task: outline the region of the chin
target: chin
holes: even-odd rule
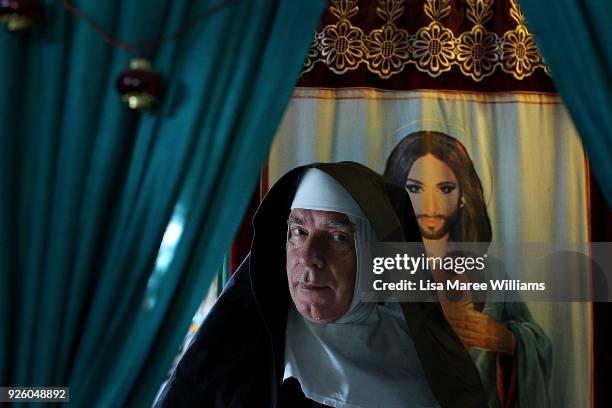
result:
[[[421,235],[425,238],[431,240],[438,240],[445,236],[447,232],[446,230],[441,229],[434,231],[429,230],[421,228]]]
[[[330,323],[336,320],[340,317],[335,314],[321,308],[314,306],[307,302],[302,302],[301,307],[297,308],[298,312],[306,319],[314,323],[319,324],[323,324]]]
[[[315,318],[312,316],[308,316],[304,315],[302,316],[311,322],[317,324],[326,324],[331,323],[337,320],[338,319],[337,317],[331,318]]]

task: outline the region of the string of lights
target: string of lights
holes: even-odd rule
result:
[[[164,84],[161,76],[153,71],[151,63],[144,58],[145,53],[159,46],[164,43],[176,40],[183,34],[197,25],[206,18],[227,6],[233,0],[221,0],[188,20],[182,26],[178,31],[158,38],[136,43],[131,43],[117,39],[107,31],[90,16],[77,7],[70,0],[57,0],[72,15],[88,24],[101,38],[105,43],[114,48],[123,50],[135,56],[130,62],[128,69],[122,73],[117,80],[116,85],[121,96],[131,109],[138,110],[149,108],[155,105],[163,96]],[[34,26],[45,22],[45,10],[40,0],[0,0],[0,22],[4,23],[8,31],[18,33],[25,33]]]

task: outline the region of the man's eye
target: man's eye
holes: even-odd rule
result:
[[[294,227],[295,228],[291,228],[291,235],[294,236],[301,236],[305,234],[305,232],[302,228],[298,228]]]
[[[447,194],[451,193],[456,188],[455,185],[451,184],[444,184],[439,187],[439,188],[442,193]]]
[[[336,233],[334,234],[333,235],[333,239],[336,241],[341,242],[345,242],[348,240],[347,236],[343,234]]]
[[[414,184],[407,184],[405,187],[408,192],[411,193],[419,193],[422,191],[422,187],[420,185]]]

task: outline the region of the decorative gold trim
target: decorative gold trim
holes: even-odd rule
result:
[[[364,56],[364,45],[363,40],[364,36],[362,30],[353,26],[349,20],[343,19],[334,25],[329,25],[324,28],[321,34],[320,43],[320,51],[322,59],[336,74],[342,74],[350,70],[354,70],[358,67]]]
[[[320,34],[319,33],[315,33],[306,57],[304,63],[301,74],[311,71],[314,67],[316,62],[319,61],[320,53],[318,44],[320,40],[319,38]]]
[[[519,80],[531,75],[538,67],[544,67],[540,54],[536,46],[534,37],[526,29],[524,16],[520,9],[517,0],[510,0],[511,5],[510,14],[513,19],[517,22],[517,27],[513,30],[506,31],[503,36],[502,53],[503,64],[501,67],[503,71],[513,75]]]
[[[366,34],[362,29],[353,25],[350,20],[359,12],[358,0],[331,0],[330,12],[339,20],[334,24],[329,24],[315,34],[301,74],[311,71],[319,61],[323,63],[336,74],[343,74],[365,64],[368,70],[383,79],[387,79],[403,71],[407,64],[413,64],[419,70],[435,78],[457,66],[463,75],[470,77],[477,82],[494,73],[498,68],[519,80],[531,76],[538,67],[551,75],[536,46],[534,36],[527,31],[524,16],[516,0],[510,0],[510,16],[517,24],[515,28],[500,35],[486,29],[485,24],[493,18],[493,0],[466,0],[466,18],[474,25],[469,30],[456,35],[442,22],[451,12],[451,0],[425,0],[423,8],[425,15],[432,21],[426,26],[422,27],[412,34],[397,25],[397,21],[405,12],[404,0],[378,0],[376,14],[385,23]]]
[[[563,101],[557,93],[550,93],[519,91],[507,92],[485,93],[466,91],[434,90],[423,89],[406,91],[386,90],[365,87],[347,88],[324,88],[296,87],[292,95],[292,99],[348,100],[422,100],[426,99],[433,100],[454,100],[487,104],[511,104],[562,105]]]
[[[412,41],[411,37],[407,31],[399,28],[395,25],[394,21],[404,13],[403,0],[390,0],[386,1],[379,1],[376,11],[377,15],[386,22],[381,29],[372,30],[366,40],[366,63],[369,70],[383,78],[388,78],[397,73],[401,72],[408,62],[409,64],[412,51]]]

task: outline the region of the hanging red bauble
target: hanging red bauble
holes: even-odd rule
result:
[[[152,70],[151,64],[146,60],[142,58],[136,58],[131,61],[129,65],[129,69],[121,74],[117,81],[117,88],[123,99],[128,105],[130,109],[140,110],[148,108],[154,105],[162,96],[164,87],[162,78]]]
[[[28,29],[33,25],[41,22],[44,16],[44,9],[39,0],[0,0],[0,21],[4,23],[8,31],[22,31]]]

